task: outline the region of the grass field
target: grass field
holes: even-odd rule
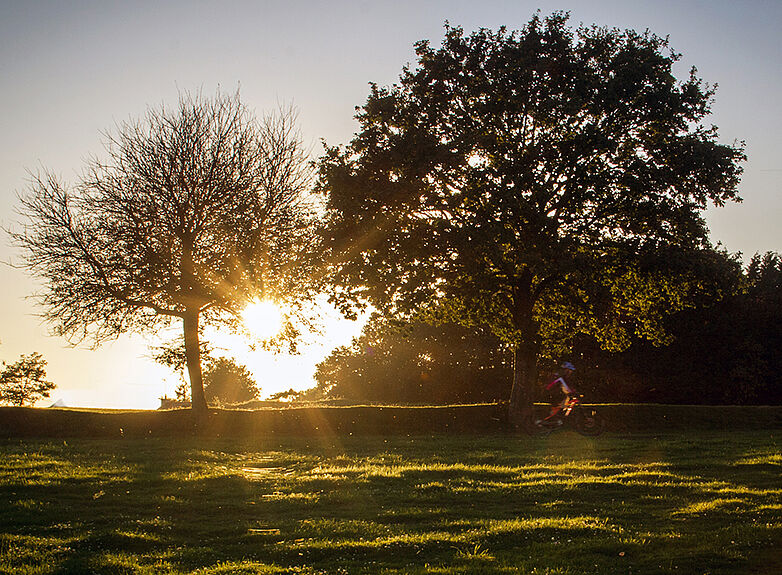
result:
[[[594,440],[566,432],[539,439],[501,435],[367,438],[223,440],[192,439],[58,440],[8,439],[0,441],[0,573],[28,574],[59,573],[534,573],[539,574],[782,573],[782,455],[777,431],[672,433],[660,435],[605,435]]]

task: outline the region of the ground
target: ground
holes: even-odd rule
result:
[[[565,431],[542,439],[501,435],[237,440],[5,440],[0,443],[0,573],[40,574],[87,573],[529,573],[539,574],[682,573],[718,574],[778,572],[782,534],[782,461],[778,432],[750,431],[731,433],[608,434],[590,439]]]

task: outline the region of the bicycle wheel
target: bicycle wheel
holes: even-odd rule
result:
[[[579,412],[575,424],[576,431],[581,434],[587,436],[598,436],[604,431],[604,420],[596,413],[593,411],[588,413],[583,412]]]

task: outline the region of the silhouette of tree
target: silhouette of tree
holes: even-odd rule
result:
[[[223,404],[239,403],[259,398],[260,390],[252,375],[244,366],[237,363],[234,359],[222,357],[211,361],[207,364],[204,376],[206,398],[208,402],[218,401]]]
[[[755,404],[782,404],[782,329],[782,260],[778,254],[770,252],[752,258],[745,270],[722,267],[722,276],[739,284],[738,289],[728,291],[720,301],[679,312],[670,318],[670,330],[675,339],[670,346],[655,348],[642,343],[612,357],[593,351],[585,361],[601,367],[592,373],[583,373],[595,388],[598,400],[610,400],[617,397],[616,391],[629,383],[635,387],[635,393],[619,395],[623,401],[652,401],[660,403]]]
[[[240,311],[255,297],[283,302],[293,316],[303,311],[312,289],[308,282],[314,262],[313,205],[309,191],[311,171],[295,125],[295,114],[285,110],[256,119],[236,96],[218,94],[212,99],[184,94],[175,109],[149,110],[143,120],[120,124],[115,135],[107,135],[107,160],[92,159],[78,183],[70,189],[49,172],[35,176],[19,210],[30,224],[14,237],[26,252],[25,267],[46,282],[40,298],[45,310],[43,316],[53,327],[55,332],[77,342],[91,337],[96,344],[129,331],[155,331],[162,326],[181,319],[193,410],[206,410],[200,352],[201,327],[206,323],[238,324]],[[294,339],[298,332],[289,329],[286,334]]]
[[[273,394],[268,397],[268,401],[282,401],[293,402],[297,400],[303,396],[305,392],[296,390],[292,388]]]
[[[664,343],[662,320],[668,312],[681,308],[699,283],[686,269],[689,253],[709,246],[702,212],[711,201],[718,206],[736,199],[744,145],[720,145],[716,128],[702,126],[715,92],[692,72],[681,82],[672,75],[679,56],[669,49],[667,40],[651,34],[591,27],[568,28],[566,14],[557,13],[545,18],[535,15],[522,31],[482,29],[469,35],[448,25],[439,50],[422,41],[416,44],[417,67],[405,67],[398,84],[382,88],[373,84],[367,101],[356,114],[361,128],[347,148],[329,147],[320,165],[319,188],[328,194],[327,255],[333,266],[333,297],[348,314],[368,301],[388,314],[405,314],[433,305],[461,323],[487,326],[514,349],[514,376],[510,402],[513,421],[523,422],[529,415],[541,354],[563,352],[577,333],[589,333],[611,349],[626,348],[633,333]]]
[[[390,404],[440,404],[496,401],[506,397],[509,390],[508,377],[512,371],[507,352],[496,337],[489,333],[451,323],[434,325],[419,321],[400,324],[374,313],[359,336],[350,345],[337,348],[317,366],[315,377],[323,396],[357,402],[374,402]]]
[[[180,403],[185,403],[189,404],[191,403],[190,399],[191,395],[190,388],[186,380],[180,379],[175,389],[174,396],[176,401]]]
[[[16,406],[31,405],[40,399],[49,397],[51,391],[57,386],[53,383],[44,379],[46,376],[45,367],[47,363],[39,353],[34,353],[27,355],[22,355],[18,361],[8,365],[3,362],[3,369],[0,373],[0,401]]]

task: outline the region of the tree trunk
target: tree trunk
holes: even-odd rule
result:
[[[533,413],[534,390],[537,383],[537,348],[536,344],[522,343],[517,346],[514,351],[514,361],[513,382],[509,404],[509,421],[514,428],[525,430],[532,423]]]
[[[515,429],[528,430],[532,424],[534,392],[537,381],[537,358],[539,350],[539,326],[534,317],[535,294],[533,288],[534,273],[528,268],[524,268],[516,281],[513,291],[512,304],[510,308],[514,327],[521,336],[521,340],[514,349],[514,369],[513,382],[509,404],[509,422]]]
[[[191,387],[192,407],[193,411],[204,414],[207,410],[207,405],[204,392],[201,365],[199,331],[199,310],[193,311],[188,310],[183,317],[183,322],[186,360]]]

